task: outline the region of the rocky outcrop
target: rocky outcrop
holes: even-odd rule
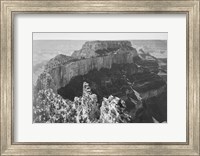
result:
[[[81,59],[85,58],[89,58],[94,57],[105,55],[109,53],[113,53],[120,49],[127,50],[133,50],[137,51],[133,48],[132,47],[131,42],[127,41],[88,41],[83,45],[81,50],[75,51],[72,55],[72,57]]]
[[[110,54],[106,56],[97,57],[85,59],[81,59],[65,63],[50,70],[47,72],[52,76],[52,80],[53,78],[57,89],[63,87],[69,83],[72,78],[80,75],[84,75],[93,70],[99,70],[103,68],[107,69],[111,69],[112,65],[115,64],[130,64],[134,62],[134,58],[135,56],[136,58],[137,54],[135,51],[127,52],[125,54],[124,50],[123,53],[118,52],[117,54]]]
[[[47,88],[49,89],[43,89],[38,91],[33,104],[33,122],[36,123],[72,123],[76,122],[76,118],[75,117],[77,113],[76,114],[76,109],[75,104],[71,101],[67,99],[63,99],[60,95],[55,93],[51,88]]]
[[[85,123],[98,122],[100,112],[99,108],[99,104],[97,103],[98,99],[97,100],[97,95],[92,93],[89,84],[87,82],[83,82],[83,89],[82,96],[80,97],[76,97],[74,98],[74,102],[76,106],[77,110],[76,122],[79,123]]]
[[[64,54],[60,54],[58,55],[47,62],[45,66],[45,71],[49,71],[62,65],[63,64],[67,63],[73,60],[74,62],[74,58],[70,56],[62,55]]]
[[[102,104],[100,110],[101,114],[100,115],[100,119],[99,121],[103,123],[124,123],[131,122],[131,117],[126,111],[125,113],[126,106],[125,101],[124,101],[117,97],[111,95],[107,98],[103,98]]]
[[[138,117],[134,116],[130,116],[126,110],[126,105],[124,101],[117,97],[111,95],[107,98],[104,97],[101,104],[98,103],[98,99],[96,94],[93,94],[89,85],[87,82],[83,82],[83,89],[82,96],[78,97],[75,97],[73,101],[67,99],[63,99],[60,95],[55,93],[52,89],[43,89],[38,92],[37,96],[36,101],[33,106],[33,122],[36,123],[126,123],[133,122]],[[136,109],[135,112],[136,113],[138,109]]]

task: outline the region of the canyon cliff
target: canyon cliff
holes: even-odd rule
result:
[[[79,98],[82,94],[82,90],[83,82],[88,82],[91,88],[92,92],[96,94],[100,103],[101,103],[103,98],[112,95],[121,99],[125,102],[128,113],[132,116],[142,116],[132,121],[137,122],[152,122],[151,114],[157,117],[156,119],[161,122],[166,120],[166,110],[162,110],[166,107],[166,96],[165,96],[167,88],[166,82],[159,75],[159,67],[158,60],[154,57],[147,53],[144,53],[142,50],[138,51],[132,47],[131,42],[127,41],[89,41],[84,44],[80,50],[74,52],[71,56],[59,55],[49,61],[45,66],[44,72],[38,77],[34,92],[37,93],[39,90],[51,88],[54,92],[59,94],[65,99],[73,100],[75,96]],[[137,100],[142,102],[143,107],[139,108],[136,107],[138,103]],[[156,112],[156,109],[162,109],[161,111]],[[154,107],[153,103],[156,103],[157,107]],[[164,97],[160,101],[160,96]],[[143,114],[148,114],[144,118]],[[140,101],[136,97],[140,97]]]
[[[136,51],[132,51],[120,53],[120,50],[119,53],[114,54],[110,54],[106,56],[92,57],[92,58],[73,60],[73,58],[70,62],[66,62],[51,68],[45,68],[46,72],[48,72],[52,77],[55,83],[56,89],[63,87],[68,84],[73,77],[86,74],[90,71],[97,69],[98,71],[103,68],[107,69],[111,69],[112,65],[115,64],[129,64],[133,63],[134,57],[138,55],[137,54]]]

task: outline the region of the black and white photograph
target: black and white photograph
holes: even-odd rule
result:
[[[32,63],[32,97],[33,103],[32,107],[33,119],[33,123],[167,123],[167,33],[123,33],[123,36],[119,33],[52,33],[34,32],[32,35],[32,54],[33,58]],[[161,37],[151,38],[154,34]]]

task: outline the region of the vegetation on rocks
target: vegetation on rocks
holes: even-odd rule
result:
[[[73,101],[68,100],[62,98],[59,94],[54,93],[52,89],[44,89],[39,91],[37,97],[36,101],[33,107],[33,122],[38,123],[102,123],[110,123],[131,122],[131,116],[126,113],[125,110],[126,106],[124,101],[117,97],[112,96],[112,95],[107,98],[103,98],[102,105],[98,104],[97,95],[92,93],[89,85],[86,81],[83,84],[83,93],[81,97],[75,97]]]

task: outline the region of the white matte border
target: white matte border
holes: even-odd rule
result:
[[[167,40],[168,33],[166,32],[150,32],[152,33],[146,32],[148,33],[142,32],[106,32],[108,33],[102,32],[98,33],[98,32],[60,32],[50,32],[52,33],[46,32],[33,32],[33,40],[88,40],[86,41],[91,40]],[[79,50],[78,48],[77,50]]]
[[[14,49],[14,78],[15,84],[14,89],[14,138],[15,142],[185,142],[186,140],[186,15],[182,14],[173,15],[173,14],[165,15],[167,14],[153,14],[149,15],[145,14],[112,14],[106,15],[82,14],[53,14],[49,15],[41,14],[19,14],[14,17],[15,22],[14,27],[14,40],[15,44]],[[168,119],[167,124],[135,124],[137,123],[129,124],[32,124],[32,32],[168,32]]]

